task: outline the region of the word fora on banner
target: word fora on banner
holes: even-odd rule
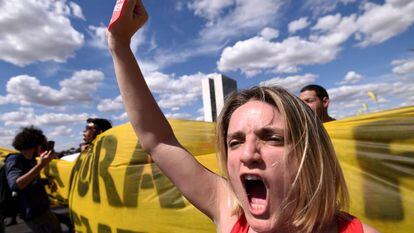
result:
[[[161,208],[174,209],[184,208],[185,204],[183,196],[171,182],[159,169],[151,160],[149,156],[141,149],[138,142],[127,164],[113,165],[118,147],[118,139],[114,136],[108,135],[102,137],[97,143],[94,150],[90,150],[86,154],[82,154],[76,163],[72,173],[71,184],[77,186],[74,190],[72,186],[72,195],[83,197],[90,191],[92,192],[92,201],[95,203],[101,203],[101,187],[105,191],[109,205],[115,207],[129,207],[134,208],[138,207],[138,202],[140,189],[155,189],[159,202]],[[117,166],[124,168],[122,179],[123,186],[122,190],[118,190],[115,184],[115,176],[110,173],[112,167]],[[151,168],[151,173],[144,172],[147,166]],[[103,187],[100,186],[99,178],[103,183]],[[127,158],[124,153],[121,158]],[[116,176],[118,180],[121,176]]]

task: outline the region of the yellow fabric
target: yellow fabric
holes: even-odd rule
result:
[[[0,147],[0,159],[3,160],[9,153],[13,153],[16,152],[16,151]]]
[[[58,159],[53,159],[51,163],[42,170],[42,177],[47,177],[52,178],[57,188],[56,192],[52,192],[47,185],[46,189],[49,195],[51,202],[51,204],[55,205],[66,206],[68,205],[69,193],[71,181],[71,174],[75,165],[75,162],[70,162]]]
[[[414,113],[414,107],[408,107],[399,109],[355,117],[333,122],[326,123],[325,127],[330,135],[343,170],[350,193],[351,201],[350,212],[360,218],[363,222],[371,225],[383,232],[412,232],[414,228]]]
[[[130,125],[124,124],[108,131],[98,137],[93,148],[82,154],[77,161],[72,163],[55,160],[50,166],[57,168],[49,171],[51,175],[58,173],[63,185],[58,191],[61,198],[68,197],[71,172],[73,177],[69,201],[77,231],[84,232],[215,232],[214,224],[205,216],[188,203],[178,191],[151,161],[150,157],[143,152]],[[326,123],[325,127],[330,135],[345,175],[351,197],[351,204],[349,212],[382,232],[411,232],[414,227],[414,167],[414,106],[400,109],[367,115]],[[214,124],[210,123],[178,120],[169,120],[180,142],[203,164],[214,172],[218,172],[215,151]]]
[[[125,231],[138,232],[215,232],[215,226],[208,218],[192,206],[160,171],[155,164],[151,163],[150,157],[143,152],[129,123],[114,128],[101,135],[96,139],[94,148],[81,155],[74,169],[74,179],[70,196],[70,205],[73,211],[72,215],[77,231],[86,232],[121,232]],[[215,158],[214,124],[201,122],[177,120],[171,120],[170,122],[180,142],[201,162],[216,173],[217,169]]]

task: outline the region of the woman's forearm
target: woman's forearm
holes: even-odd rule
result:
[[[113,59],[116,76],[126,110],[132,125],[135,131],[139,136],[141,145],[146,152],[151,152],[159,143],[168,142],[175,139],[174,135],[171,128],[152,95],[144,79],[138,64],[128,44],[123,43],[109,38],[111,44],[110,49]]]

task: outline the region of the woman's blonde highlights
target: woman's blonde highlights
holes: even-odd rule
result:
[[[228,177],[227,164],[227,132],[231,116],[237,108],[252,100],[263,101],[275,107],[280,113],[285,122],[285,138],[290,156],[290,161],[297,164],[290,190],[280,209],[293,209],[293,211],[287,211],[285,215],[279,217],[279,223],[286,222],[301,232],[317,232],[333,221],[334,217],[339,214],[340,208],[347,208],[349,200],[345,181],[331,142],[328,135],[320,121],[312,110],[298,98],[282,88],[275,86],[273,87],[256,87],[240,91],[229,96],[218,118],[217,127],[217,147],[219,164],[224,177]],[[232,207],[235,213],[240,214],[242,210],[230,186],[230,195],[234,201]]]

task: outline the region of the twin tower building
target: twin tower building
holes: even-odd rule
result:
[[[211,122],[215,122],[220,112],[223,107],[225,98],[230,94],[235,91],[237,91],[237,81],[225,76],[226,75],[218,74],[211,78],[206,78],[202,80],[203,105],[204,109],[204,121]]]

